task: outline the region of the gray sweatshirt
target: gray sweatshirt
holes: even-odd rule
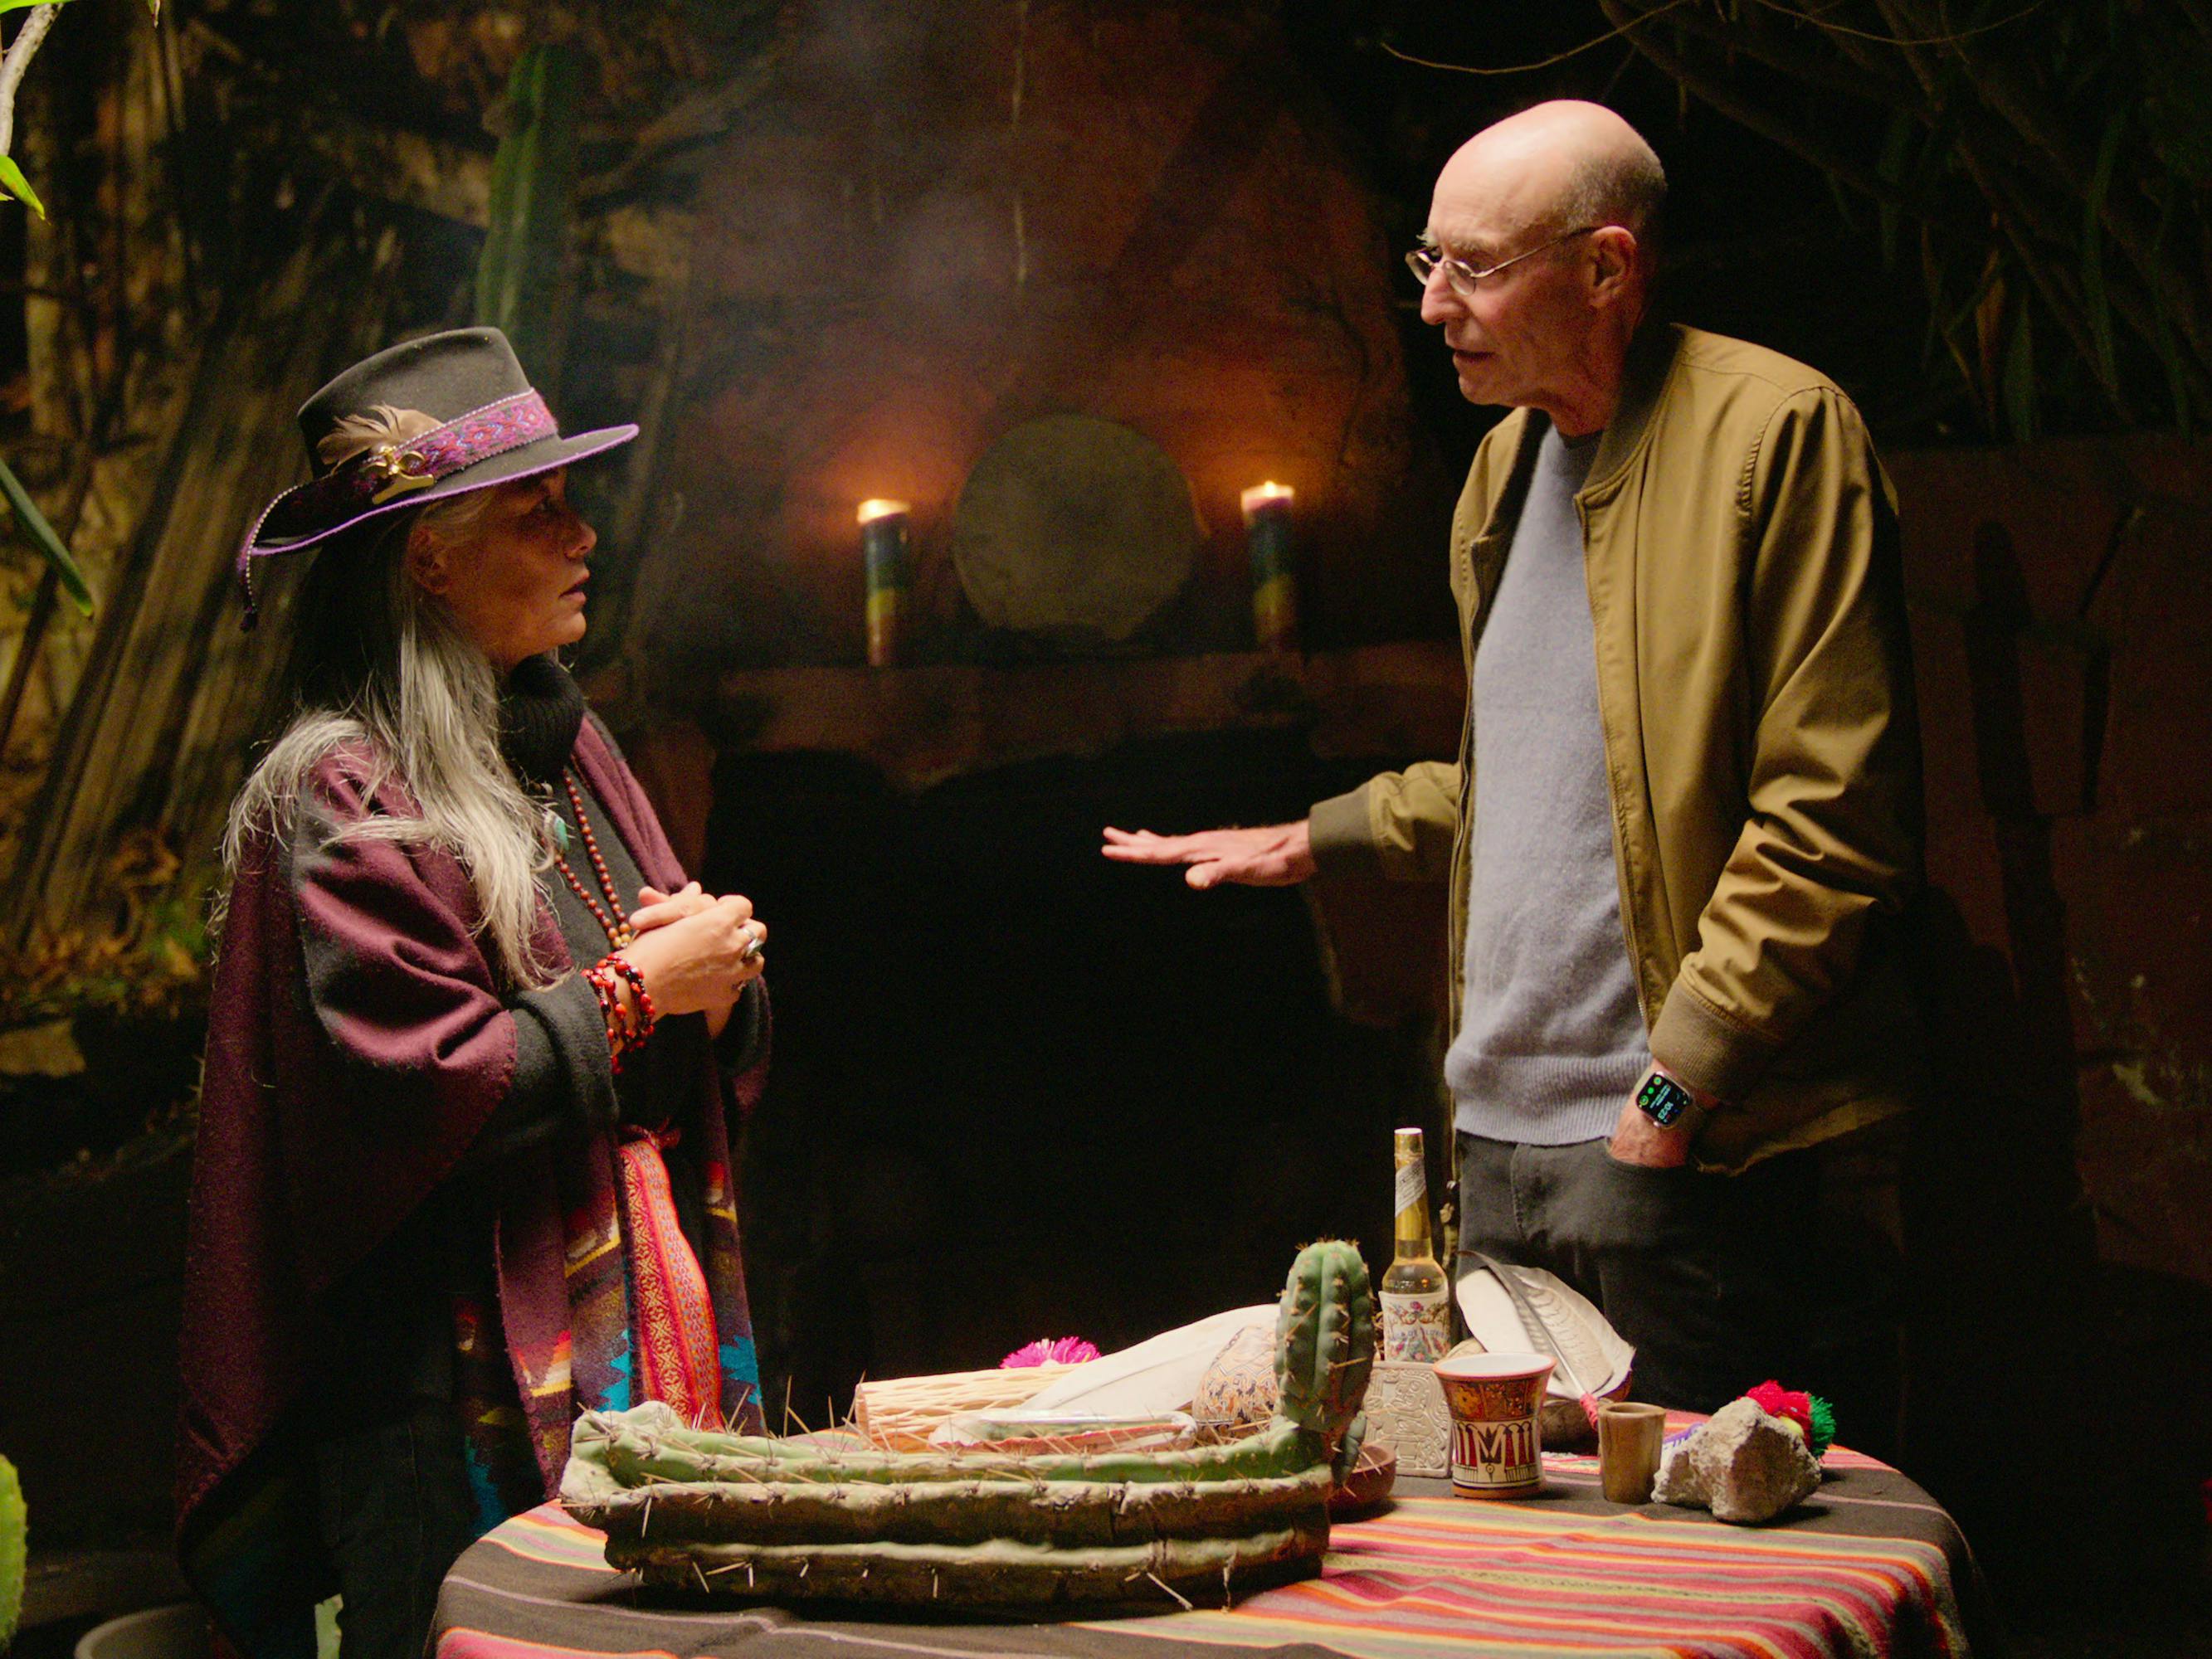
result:
[[[1528,495],[1476,654],[1472,701],[1476,763],[1464,1010],[1444,1066],[1459,1130],[1494,1139],[1559,1146],[1607,1135],[1650,1057],[1621,918],[1595,670],[1595,641],[1575,498],[1595,452],[1597,434],[1566,442],[1553,430],[1543,438]]]

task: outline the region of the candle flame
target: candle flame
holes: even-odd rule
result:
[[[893,515],[906,515],[909,511],[909,503],[901,500],[872,497],[858,505],[857,521],[864,526],[878,519]]]
[[[1258,486],[1245,489],[1241,495],[1241,505],[1245,514],[1249,516],[1260,507],[1274,501],[1291,501],[1296,493],[1292,487],[1278,483],[1271,480]]]

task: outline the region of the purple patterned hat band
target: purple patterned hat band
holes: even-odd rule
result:
[[[376,444],[321,477],[283,492],[262,511],[242,543],[236,562],[249,627],[256,609],[251,561],[288,549],[257,545],[265,526],[283,536],[319,538],[373,509],[382,507],[477,464],[531,443],[559,435],[557,424],[539,392],[527,389],[443,423],[414,438]]]

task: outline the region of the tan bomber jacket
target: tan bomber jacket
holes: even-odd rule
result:
[[[1701,1165],[1728,1170],[1847,1132],[1904,1109],[1918,1082],[1921,1042],[1898,925],[1922,875],[1922,805],[1918,735],[1892,491],[1855,407],[1825,376],[1771,350],[1695,330],[1654,325],[1640,338],[1576,507],[1582,522],[1624,930],[1654,1057],[1687,1082],[1721,1098],[1694,1146]],[[1314,806],[1310,827],[1319,868],[1449,883],[1450,1020],[1462,1012],[1474,769],[1471,710],[1456,763],[1421,763]],[[1454,517],[1450,568],[1468,675],[1533,469],[1544,417],[1517,410],[1485,438]]]

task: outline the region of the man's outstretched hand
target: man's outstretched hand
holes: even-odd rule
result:
[[[1132,832],[1109,827],[1103,830],[1103,854],[1109,860],[1136,864],[1187,866],[1184,878],[1190,887],[1203,890],[1224,882],[1265,886],[1292,885],[1316,874],[1306,820],[1261,828],[1214,830],[1182,836],[1164,836],[1143,830]]]

